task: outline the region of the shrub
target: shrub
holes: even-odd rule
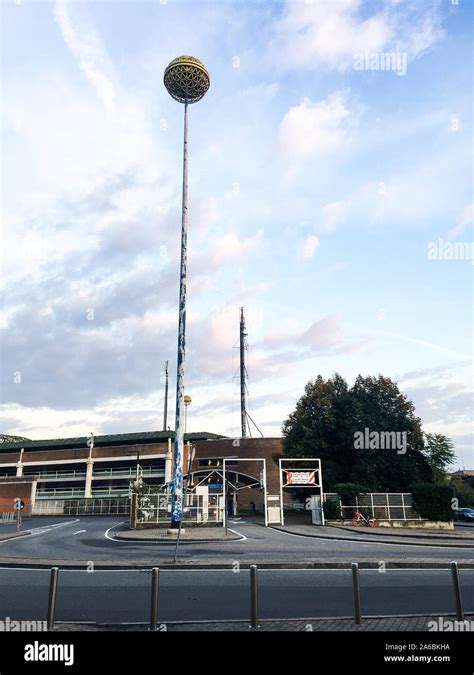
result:
[[[341,498],[343,504],[349,506],[355,504],[355,499],[359,494],[369,492],[369,491],[366,487],[356,483],[338,483],[333,486],[333,491],[339,494]]]
[[[340,512],[339,503],[333,499],[328,499],[324,502],[323,507],[324,515],[325,519],[330,520],[336,520],[341,518]]]
[[[451,487],[426,483],[421,483],[411,487],[414,505],[420,516],[429,520],[448,521],[453,520],[452,499],[453,494]]]

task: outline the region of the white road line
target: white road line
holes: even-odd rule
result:
[[[61,523],[48,526],[41,526],[37,528],[34,528],[27,534],[22,537],[14,537],[1,541],[0,540],[0,544],[12,541],[16,539],[21,540],[26,537],[30,537],[45,533],[50,531],[53,529],[58,529],[59,527],[63,527],[69,525],[79,522],[80,519],[74,519],[76,520],[65,522],[67,523]]]
[[[73,533],[73,535],[74,535],[85,532],[87,531],[84,529]]]
[[[129,521],[122,521],[107,529],[108,530],[103,534],[106,538],[114,542],[126,543],[143,544],[147,545],[150,544],[157,544],[162,543],[158,540],[152,540],[148,541],[138,540],[128,539],[130,540],[119,539],[109,536],[109,532],[116,527]],[[233,540],[236,542],[248,540],[246,536],[230,528],[227,529],[242,538],[238,540]],[[225,541],[217,540],[215,543],[225,543]],[[198,544],[201,542],[197,541],[194,543]],[[186,543],[193,543],[191,540]]]
[[[110,537],[108,533],[113,529],[118,526],[122,524],[128,522],[126,521],[122,521],[118,523],[117,523],[109,528],[108,528],[104,534],[105,537],[110,540],[115,542],[119,541],[123,543],[128,543],[127,541],[123,540],[118,540],[112,537]]]

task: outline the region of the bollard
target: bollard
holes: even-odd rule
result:
[[[49,592],[48,608],[47,621],[47,630],[49,631],[54,629],[54,618],[56,603],[57,589],[58,581],[58,577],[59,567],[52,567],[51,570]]]
[[[250,607],[251,621],[250,628],[258,628],[258,571],[256,565],[250,565]]]
[[[452,575],[455,598],[456,612],[456,616],[458,621],[464,621],[464,615],[462,603],[461,591],[459,575],[458,563],[453,561],[451,564],[451,571]]]
[[[361,624],[361,608],[360,593],[359,572],[358,563],[351,563],[352,572],[353,588],[354,602],[355,624]]]
[[[150,624],[150,631],[157,631],[158,604],[159,582],[159,568],[153,568],[152,571],[151,609]]]

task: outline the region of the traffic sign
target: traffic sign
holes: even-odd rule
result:
[[[16,497],[13,501],[14,501],[14,510],[20,511],[23,510],[25,505],[21,498]]]
[[[286,471],[287,475],[287,485],[315,485],[315,471]]]

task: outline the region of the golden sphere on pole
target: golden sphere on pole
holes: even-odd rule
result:
[[[176,100],[182,103],[194,103],[200,100],[208,90],[210,85],[210,80],[208,72],[202,63],[194,57],[190,56],[181,56],[172,60],[166,68],[164,75],[164,84],[169,94]]]
[[[184,398],[184,404],[187,406],[191,404],[192,400],[191,396],[187,395],[185,395]]]

